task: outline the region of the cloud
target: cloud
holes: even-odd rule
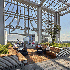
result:
[[[66,36],[70,36],[70,35],[68,35]]]
[[[64,33],[63,35],[65,35]]]
[[[70,36],[66,36],[69,38]]]
[[[17,18],[14,19],[17,20]]]

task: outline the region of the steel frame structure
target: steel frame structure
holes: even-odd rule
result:
[[[45,37],[47,36],[48,38],[49,34],[45,35],[42,33],[44,32],[48,33],[51,28],[52,30],[52,26],[53,28],[55,24],[60,25],[60,16],[62,16],[66,14],[70,13],[69,6],[70,8],[70,3],[66,3],[69,1],[67,0],[40,0],[40,1],[39,5],[37,0],[34,1],[36,2],[33,2],[34,0],[33,1],[29,0],[0,0],[0,10],[1,8],[0,15],[0,33],[1,31],[0,36],[0,41],[1,39],[0,43],[3,44],[4,44],[4,30],[5,28],[9,28],[9,34],[13,34],[26,35],[26,36],[31,35],[29,32],[29,30],[37,32],[38,38],[38,42],[41,43],[41,36],[45,36]],[[23,34],[15,33],[11,33],[17,29],[24,30],[24,34],[22,33]],[[24,29],[20,24],[20,19],[24,19]],[[32,13],[32,16],[30,16],[30,10],[35,10],[33,11],[38,13],[36,14],[35,12],[35,18]],[[59,34],[56,35],[56,43],[58,43],[58,37],[60,42],[60,31]],[[13,17],[9,24],[5,25],[4,23],[10,18]],[[17,18],[17,23],[15,27],[13,24],[12,24],[15,18]],[[34,19],[36,27],[34,26],[32,22]],[[26,15],[25,9],[27,8],[28,15]],[[14,5],[11,11],[10,9],[11,5]],[[17,8],[13,13],[13,10],[16,5],[16,9]],[[22,11],[22,8],[24,8],[24,13],[20,12]],[[5,9],[8,4],[10,4],[8,7],[8,9]],[[6,3],[5,6],[4,8],[4,3]],[[6,16],[7,16],[7,18],[3,18]],[[28,23],[28,26],[25,25]],[[29,20],[28,21],[28,22],[25,21]],[[20,6],[20,11],[19,9]],[[31,28],[30,26],[31,23]],[[46,17],[43,17],[44,16]]]

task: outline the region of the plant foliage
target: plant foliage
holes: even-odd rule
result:
[[[5,45],[1,45],[0,43],[0,54],[8,54],[8,47],[13,45],[10,44],[12,43],[8,43]]]

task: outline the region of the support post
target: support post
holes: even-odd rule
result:
[[[55,12],[54,22],[56,26],[56,23],[58,26],[58,12]],[[58,34],[56,34],[56,39],[55,43],[58,43]]]
[[[60,15],[58,13],[58,23],[60,27]],[[60,42],[60,30],[59,32],[59,44]]]
[[[18,0],[17,1],[17,25],[19,25],[18,16]]]
[[[4,13],[3,15],[4,7],[4,0],[0,0],[0,44],[4,45],[5,44],[4,33]]]
[[[41,7],[38,7],[37,10],[37,17],[38,21],[37,19],[38,29],[39,32],[38,33],[38,43],[41,43],[41,36],[42,32],[41,34],[42,24],[42,12]]]
[[[29,36],[29,5],[28,7],[28,38]],[[28,43],[29,43],[29,42],[28,41]]]

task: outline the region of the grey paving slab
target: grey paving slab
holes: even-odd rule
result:
[[[69,67],[70,69],[70,57],[68,55],[67,57],[63,57],[54,59],[46,60],[48,61],[43,61],[42,63],[38,62],[38,63],[31,64],[24,66],[20,66],[22,67],[18,69],[23,70],[62,70],[60,69],[65,70],[70,70]],[[11,58],[12,58],[16,59],[17,57],[15,55],[15,58],[11,56]],[[13,70],[17,70],[15,69],[10,69]],[[67,65],[67,63],[68,63],[68,64]]]
[[[44,69],[45,70],[67,70],[60,67],[49,67]]]
[[[43,68],[34,63],[32,67],[34,69],[39,69],[43,70]]]

